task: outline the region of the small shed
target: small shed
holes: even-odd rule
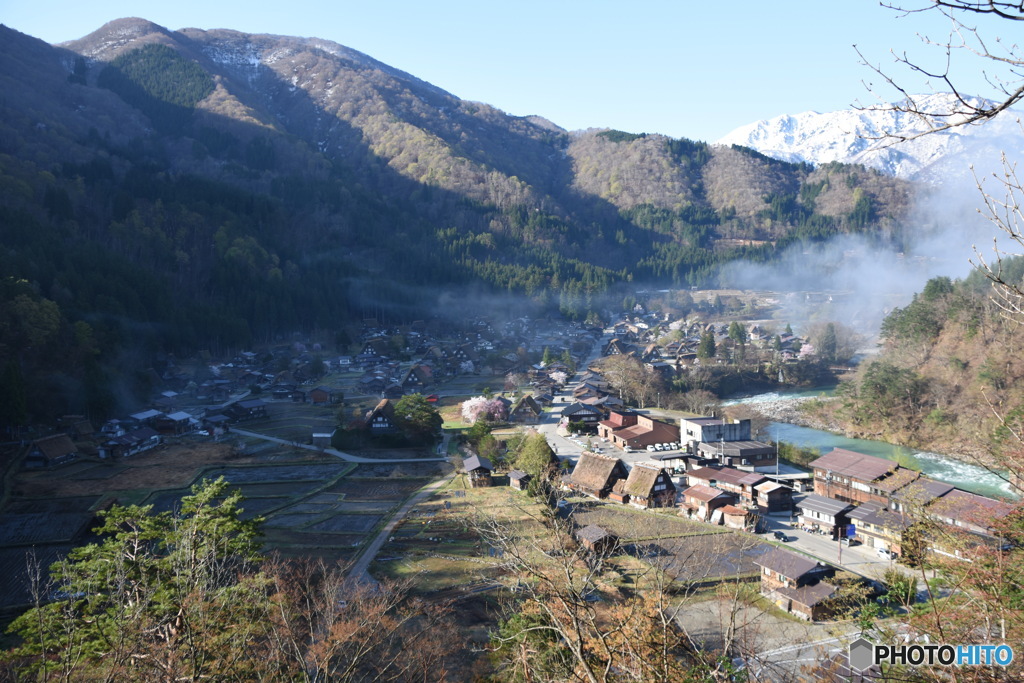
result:
[[[468,474],[471,487],[475,488],[492,486],[492,472],[493,468],[489,459],[475,455],[466,458],[463,462],[464,470]]]
[[[528,473],[518,470],[513,470],[508,473],[509,481],[509,485],[516,490],[525,490],[531,478]]]
[[[611,491],[608,495],[608,499],[612,501],[624,504],[628,504],[630,501],[629,493],[626,492],[626,480],[620,479],[614,483]]]
[[[725,526],[736,529],[746,529],[753,526],[755,515],[752,511],[729,504],[724,506],[720,509],[722,513],[723,522]]]
[[[618,537],[599,526],[595,525],[588,525],[577,532],[577,537],[581,544],[593,552],[601,554],[608,554],[614,550],[618,544]]]
[[[805,585],[795,588],[781,587],[775,590],[776,598],[776,604],[792,614],[808,621],[818,621],[826,619],[832,615],[835,605],[832,599],[838,591],[835,586],[822,581],[812,585]]]

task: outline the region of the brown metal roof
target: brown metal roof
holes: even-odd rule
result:
[[[807,494],[801,501],[796,504],[798,508],[810,510],[827,514],[833,517],[840,515],[854,507],[850,504],[831,498],[829,498],[815,494]]]
[[[800,604],[808,607],[812,607],[831,597],[836,593],[837,589],[832,585],[822,581],[812,585],[807,585],[796,588],[781,587],[776,589],[777,593],[786,597]]]
[[[708,502],[720,496],[725,496],[735,501],[735,494],[707,486],[703,485],[696,485],[690,487],[684,491],[684,495],[688,498],[694,498],[704,502]]]
[[[768,568],[781,575],[794,580],[818,568],[818,563],[811,559],[781,548],[772,548],[753,561],[757,565]]]
[[[899,467],[892,474],[874,483],[875,487],[885,492],[892,493],[911,483],[920,477],[920,473],[916,471],[901,467]]]
[[[843,476],[865,482],[871,482],[884,476],[898,467],[896,463],[886,459],[855,452],[844,449],[837,448],[832,451],[820,457],[809,464],[812,469],[829,471],[834,476]]]
[[[734,486],[755,486],[766,481],[766,477],[762,474],[749,472],[727,467],[702,467],[688,472],[686,476],[705,481],[710,481],[712,480],[724,482]]]

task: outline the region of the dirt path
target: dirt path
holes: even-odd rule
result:
[[[433,495],[436,491],[449,483],[456,476],[457,472],[452,473],[426,486],[409,499],[391,518],[385,525],[372,542],[367,545],[349,572],[349,580],[364,583],[372,583],[376,581],[367,571],[369,565],[376,556],[380,549],[394,531],[397,525],[409,512],[414,506]]]

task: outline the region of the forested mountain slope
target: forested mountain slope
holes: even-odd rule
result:
[[[439,292],[447,288],[510,292],[578,318],[598,309],[596,297],[621,284],[637,281],[673,285],[708,282],[719,264],[740,257],[769,261],[786,242],[852,232],[891,235],[909,203],[910,186],[854,166],[814,167],[778,162],[748,150],[614,131],[567,132],[538,117],[513,117],[484,104],[468,102],[353,50],[324,40],[189,29],[174,32],[140,19],[122,19],[78,41],[56,47],[0,26],[0,272],[7,297],[21,297],[28,314],[4,301],[10,320],[0,336],[0,360],[32,376],[39,395],[54,396],[52,410],[112,404],[122,383],[92,387],[83,366],[134,368],[155,351],[237,348],[293,331],[330,330],[369,313],[398,319],[427,316]],[[36,370],[59,348],[76,348],[90,363],[62,366],[44,381]],[[50,321],[35,330],[37,341],[26,348],[10,330],[33,326],[36,318]]]
[[[849,434],[888,441],[996,465],[1020,450],[1021,442],[1012,436],[1024,427],[1024,363],[1021,356],[1022,338],[1018,321],[1012,319],[995,301],[990,281],[978,270],[963,280],[933,278],[908,306],[896,309],[885,319],[882,328],[883,345],[879,356],[862,364],[856,377],[842,383],[837,391],[838,400],[816,406]],[[1024,278],[1024,258],[1016,257],[1002,262],[1002,277],[1019,284]]]

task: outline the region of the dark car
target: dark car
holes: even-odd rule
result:
[[[777,530],[773,532],[773,537],[777,540],[784,542],[786,542],[789,540],[785,533]]]

